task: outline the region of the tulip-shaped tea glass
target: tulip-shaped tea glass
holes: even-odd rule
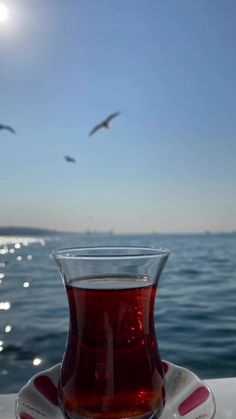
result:
[[[155,333],[154,318],[154,303],[159,277],[169,255],[169,250],[160,248],[126,247],[96,247],[58,250],[52,254],[59,267],[67,293],[70,317],[69,334],[61,368],[58,391],[60,406],[65,418],[74,419],[94,418],[99,419],[140,419],[159,418],[165,404],[165,393],[162,367]]]

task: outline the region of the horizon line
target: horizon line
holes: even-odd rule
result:
[[[42,227],[30,226],[26,226],[8,225],[6,226],[0,226],[0,236],[1,234],[1,230],[15,230],[13,229],[20,230],[35,230],[40,232],[42,230],[55,233],[62,234],[94,234],[120,235],[194,235],[204,235],[231,234],[235,234],[236,230],[214,230],[192,231],[194,230],[186,231],[174,231],[170,232],[153,230],[154,231],[131,231],[133,232],[126,231],[122,231],[118,232],[113,229],[103,230],[89,229],[87,228],[83,230],[77,231],[79,230],[60,230],[56,228]]]

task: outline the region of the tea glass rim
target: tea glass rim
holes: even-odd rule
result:
[[[56,250],[52,252],[52,256],[56,259],[85,260],[100,260],[109,259],[107,260],[116,259],[133,259],[152,258],[165,257],[169,256],[170,252],[169,248],[162,247],[140,246],[108,246],[85,246],[64,248]],[[111,253],[104,253],[107,251],[115,251]],[[99,252],[96,254],[91,252]]]

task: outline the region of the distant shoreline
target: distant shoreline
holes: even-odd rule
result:
[[[55,230],[46,229],[42,228],[26,227],[20,227],[10,226],[8,227],[0,227],[0,236],[19,236],[17,235],[26,236],[30,236],[35,235],[39,236],[46,235],[52,235],[61,234],[63,233]]]
[[[63,231],[44,228],[32,227],[5,226],[7,227],[0,227],[0,236],[52,236],[70,234],[95,235],[108,235],[127,236],[125,235],[134,236],[151,235],[156,236],[167,235],[184,235],[182,236],[199,235],[203,236],[212,235],[235,235],[236,231],[215,231],[193,232],[159,232],[155,231],[151,232],[131,232],[133,233],[125,232],[113,232],[113,230],[107,231],[85,230],[87,231]]]

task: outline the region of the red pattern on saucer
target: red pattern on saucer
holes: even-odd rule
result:
[[[55,385],[47,375],[39,375],[41,376],[37,376],[34,380],[34,385],[41,394],[51,403],[56,406],[58,406],[59,405],[58,400],[57,386],[55,386]]]
[[[190,412],[198,406],[205,402],[208,398],[210,394],[209,389],[205,387],[201,386],[202,387],[199,387],[189,396],[181,403],[178,409],[179,412],[181,416],[185,416],[186,414]]]

